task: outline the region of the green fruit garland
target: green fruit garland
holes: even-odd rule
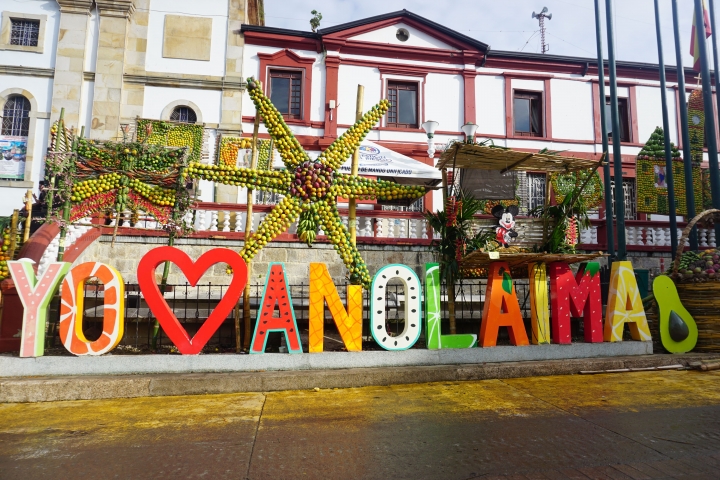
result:
[[[550,174],[550,181],[558,203],[562,203],[566,196],[571,193],[574,189],[579,188],[585,185],[578,202],[584,205],[585,209],[589,210],[599,206],[602,202],[604,197],[603,192],[603,184],[598,173],[594,171],[590,173],[592,176],[589,182],[585,184],[587,178],[588,172],[574,172],[566,174]]]
[[[201,162],[204,137],[204,129],[203,125],[169,122],[146,119],[138,119],[136,135],[139,142],[172,147],[185,147],[188,151],[188,160],[191,162]]]
[[[423,187],[403,186],[390,182],[337,173],[338,169],[357,147],[374,125],[385,113],[391,104],[386,99],[375,106],[334,142],[314,161],[310,159],[283,119],[280,113],[263,93],[254,79],[248,78],[248,91],[272,138],[286,168],[281,171],[239,168],[225,165],[207,165],[192,163],[186,172],[189,178],[200,178],[217,182],[284,194],[283,200],[273,208],[260,225],[254,234],[247,238],[241,254],[246,261],[250,260],[268,243],[288,228],[298,218],[298,236],[309,244],[315,239],[317,231],[321,227],[348,269],[351,282],[369,288],[371,277],[363,259],[354,245],[337,209],[337,197],[343,198],[392,200],[397,199],[417,199],[426,193]]]
[[[705,125],[704,102],[701,88],[691,92],[688,101],[688,126],[690,141],[691,158],[693,165],[700,165],[703,160],[703,152],[705,140]]]

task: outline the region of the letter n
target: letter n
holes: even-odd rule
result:
[[[319,263],[310,263],[309,309],[309,353],[323,352],[324,324],[324,304],[327,300],[329,310],[341,336],[347,351],[362,351],[362,287],[358,285],[347,285],[347,311],[343,306],[339,295],[325,264]]]

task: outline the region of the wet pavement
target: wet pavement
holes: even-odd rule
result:
[[[209,478],[217,479],[308,478],[351,479],[403,478],[548,480],[559,479],[634,480],[657,479],[720,479],[720,372],[669,371],[583,376],[565,376],[306,391],[19,404],[0,404],[0,479]]]

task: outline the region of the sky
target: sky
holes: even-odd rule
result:
[[[323,14],[320,29],[377,15],[405,9],[490,45],[492,50],[521,51],[540,54],[540,40],[538,20],[532,18],[533,11],[538,12],[547,7],[553,18],[546,21],[546,40],[550,47],[548,54],[596,58],[594,0],[415,0],[411,2],[399,0],[265,0],[266,26],[310,31],[310,12],[314,9]],[[658,63],[653,0],[613,0],[614,22],[617,60]],[[659,0],[665,65],[676,65],[671,4],[670,0]],[[689,53],[693,0],[678,0],[681,44],[684,67],[692,66],[692,58]],[[605,1],[601,0],[601,13],[603,20],[603,39],[607,36],[605,21]],[[720,0],[717,0],[716,10],[720,10]],[[607,48],[605,44],[604,53],[607,59]]]

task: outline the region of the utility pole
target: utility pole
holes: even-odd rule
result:
[[[545,33],[546,29],[545,26],[545,18],[551,21],[552,17],[552,13],[548,13],[548,7],[543,7],[542,11],[537,15],[534,11],[532,14],[532,18],[538,18],[541,35],[541,53],[544,54],[549,50],[549,46],[546,42]]]

